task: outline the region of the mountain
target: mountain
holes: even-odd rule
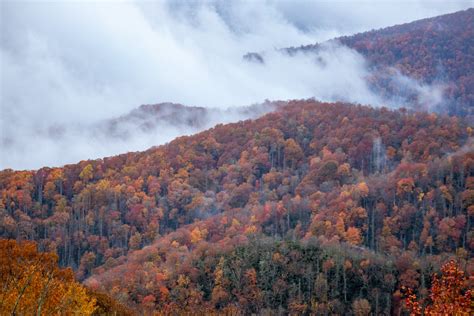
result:
[[[277,104],[269,102],[249,106],[233,107],[225,109],[189,106],[173,103],[146,104],[139,107],[122,116],[101,122],[95,126],[95,134],[100,131],[109,137],[127,138],[138,130],[144,133],[158,132],[165,127],[172,126],[177,129],[190,131],[191,133],[195,133],[204,129],[209,128],[219,123],[224,123],[241,119],[255,118],[269,112],[275,108]]]
[[[443,92],[443,100],[438,111],[444,111],[450,114],[462,116],[467,116],[470,120],[474,120],[474,51],[474,8],[466,10],[386,28],[334,39],[328,42],[341,44],[353,49],[365,57],[372,72],[371,76],[367,79],[372,89],[378,94],[387,99],[394,99],[401,98],[410,102],[414,108],[424,108],[424,100],[420,100],[413,88],[415,84],[412,79],[428,85],[438,86]],[[325,42],[297,47],[284,48],[279,51],[290,55],[311,54],[324,48]],[[250,53],[243,57],[247,60],[257,62],[265,62],[264,54]]]
[[[167,144],[144,151],[35,171],[0,171],[0,236],[13,239],[35,239],[41,248],[57,252],[61,266],[72,266],[91,289],[105,291],[123,303],[144,313],[156,309],[163,312],[294,313],[348,313],[356,308],[390,315],[401,308],[401,285],[425,292],[430,275],[449,257],[457,257],[470,274],[474,271],[473,250],[474,160],[473,127],[466,118],[339,103],[322,103],[311,100],[278,102],[278,109],[257,119],[218,126],[195,135],[180,137]],[[144,107],[143,112],[155,110]]]
[[[142,138],[149,139],[150,147],[156,144],[158,136],[166,132],[170,141],[179,135],[196,133],[220,123],[225,123],[244,119],[255,118],[269,112],[279,105],[275,103],[266,102],[249,106],[230,107],[225,109],[206,107],[187,106],[175,103],[144,104],[121,116],[87,123],[69,124],[57,124],[38,130],[37,133],[54,139],[67,141],[76,134],[87,134],[91,139],[95,139],[100,143],[112,143],[122,141],[131,146],[133,138]],[[11,146],[15,143],[15,139],[4,139],[3,141]]]
[[[146,104],[121,115],[103,119],[79,120],[75,122],[60,121],[56,122],[43,122],[29,131],[16,127],[16,131],[24,131],[20,133],[0,133],[0,150],[9,155],[0,155],[0,170],[9,167],[36,169],[46,165],[51,166],[60,166],[86,159],[92,159],[110,156],[132,151],[139,151],[168,142],[179,136],[197,133],[218,124],[258,117],[274,109],[277,105],[271,102],[264,102],[248,106],[236,106],[227,108],[193,107],[172,103]],[[33,137],[35,146],[30,146]],[[36,159],[30,159],[33,154]]]

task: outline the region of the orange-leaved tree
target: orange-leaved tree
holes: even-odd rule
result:
[[[419,301],[415,293],[410,288],[406,289],[407,293],[405,301],[406,307],[412,315],[472,315],[472,305],[474,304],[472,286],[472,275],[469,279],[463,270],[459,266],[455,260],[450,260],[441,269],[442,274],[440,278],[434,273],[428,301],[426,305]]]
[[[0,315],[40,315],[65,314],[91,315],[95,309],[95,299],[89,297],[86,293],[86,289],[74,280],[72,269],[62,269],[57,266],[58,256],[53,253],[42,253],[37,251],[36,243],[29,241],[18,243],[14,240],[0,239]]]

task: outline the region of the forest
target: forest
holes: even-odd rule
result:
[[[430,306],[468,306],[473,280],[474,152],[473,127],[468,119],[402,109],[396,110],[341,103],[323,103],[309,99],[275,102],[276,111],[256,119],[218,126],[195,135],[180,137],[165,145],[138,152],[54,168],[44,168],[33,171],[0,170],[0,236],[9,239],[36,241],[39,250],[56,254],[60,267],[72,267],[78,279],[91,290],[110,295],[112,300],[146,314],[193,311],[202,313],[339,314],[384,314],[413,313]],[[440,283],[431,275],[456,273],[459,280],[455,295],[461,304],[446,300],[437,305]]]
[[[388,99],[404,98],[407,102],[405,106],[410,105],[415,108],[428,110],[424,101],[417,98],[416,94],[411,84],[404,83],[399,79],[398,73],[417,80],[424,84],[433,84],[442,87],[444,99],[442,104],[435,110],[459,116],[466,116],[474,120],[474,75],[472,71],[474,64],[474,7],[463,11],[421,20],[349,36],[340,37],[333,40],[355,50],[366,58],[372,72],[368,79],[369,84],[375,92]],[[291,55],[299,53],[310,53],[321,48],[321,44],[314,44],[283,49],[283,51]]]

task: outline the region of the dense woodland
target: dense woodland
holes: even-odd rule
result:
[[[38,241],[39,249],[58,253],[60,266],[72,266],[78,278],[93,290],[105,291],[118,300],[143,312],[179,310],[258,313],[271,312],[326,313],[365,315],[367,311],[386,314],[400,312],[404,303],[403,286],[412,289],[419,299],[427,299],[432,275],[449,259],[455,259],[468,276],[473,274],[474,160],[473,127],[466,119],[433,114],[338,103],[330,104],[308,100],[276,103],[279,109],[258,119],[218,126],[193,136],[180,137],[169,144],[138,153],[132,153],[55,168],[26,171],[0,171],[0,237]]]
[[[474,120],[474,58],[474,8],[463,11],[386,28],[335,39],[336,41],[356,50],[365,57],[373,71],[368,81],[373,89],[387,99],[401,98],[411,104],[418,109],[425,107],[424,100],[417,99],[417,93],[413,90],[411,82],[402,80],[396,74],[400,73],[423,83],[438,85],[443,91],[444,99],[438,111],[461,116],[467,116]],[[321,48],[321,44],[294,47],[283,50],[291,54],[302,52],[310,52]]]

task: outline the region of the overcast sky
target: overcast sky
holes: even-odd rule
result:
[[[355,52],[343,47],[329,47],[320,54],[326,62],[324,67],[318,66],[309,58],[301,57],[292,59],[272,52],[276,48],[320,42],[334,37],[393,25],[464,9],[472,6],[472,1],[194,1],[6,1],[0,3],[0,105],[0,168],[34,168],[59,165],[134,150],[140,150],[169,141],[176,136],[176,132],[140,135],[129,142],[114,143],[101,137],[95,138],[81,130],[102,120],[119,116],[141,105],[170,101],[190,105],[221,107],[247,105],[265,100],[315,97],[330,101],[342,99],[347,101],[379,105],[382,101],[370,93],[363,78],[368,74],[363,58]],[[267,62],[264,66],[243,62],[241,56],[249,51],[268,51]],[[62,137],[52,136],[50,130],[74,125]]]

